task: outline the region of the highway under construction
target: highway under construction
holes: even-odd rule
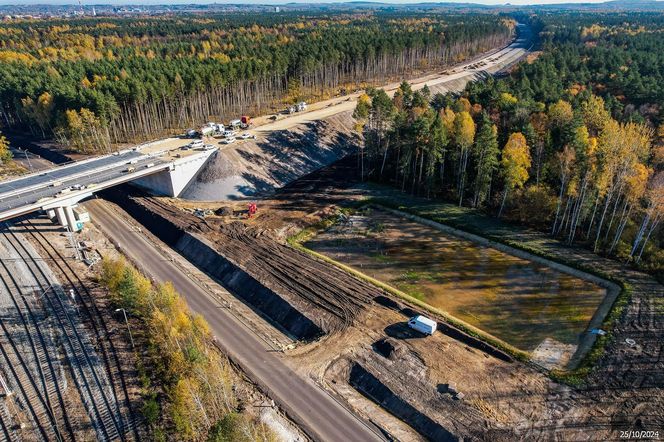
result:
[[[661,420],[661,391],[656,380],[661,363],[661,315],[656,317],[650,297],[662,295],[662,286],[636,271],[629,273],[639,311],[630,311],[622,327],[625,333],[638,334],[646,352],[635,353],[630,361],[620,361],[621,347],[613,347],[588,385],[578,389],[552,380],[550,368],[534,361],[524,362],[514,353],[444,315],[425,310],[421,300],[398,296],[387,284],[367,277],[372,267],[352,267],[306,249],[298,239],[337,228],[351,214],[364,220],[372,218],[365,199],[390,198],[393,194],[358,181],[355,138],[348,136],[357,94],[348,101],[331,100],[310,106],[310,111],[255,127],[259,139],[220,149],[183,192],[197,195],[193,201],[155,195],[116,181],[92,200],[81,202],[93,219],[76,240],[48,221],[48,212],[16,220],[2,230],[2,297],[5,307],[2,333],[3,387],[11,396],[0,409],[4,440],[22,440],[28,427],[42,440],[98,439],[103,440],[141,440],[136,404],[140,402],[137,376],[132,367],[131,339],[122,317],[110,318],[102,288],[94,284],[97,258],[111,254],[123,255],[154,281],[171,281],[192,309],[205,317],[220,348],[275,411],[313,440],[450,440],[579,439],[590,431],[608,439],[616,425],[631,426]],[[474,61],[414,83],[419,87],[455,88],[488,74]],[[490,69],[504,68],[523,55],[530,44],[524,40],[488,56]],[[409,317],[423,313],[436,319],[440,330],[428,338],[415,333],[406,326]],[[386,226],[370,222],[358,235],[377,239]],[[299,147],[306,145],[314,152],[323,144],[333,154],[317,157]],[[642,408],[634,390],[650,397],[650,405]],[[601,258],[601,265],[622,273],[620,265]],[[388,253],[371,257],[375,266],[391,258]],[[251,203],[257,209],[251,218],[240,216]],[[87,264],[75,258],[79,249],[85,249]],[[398,276],[407,281],[414,273],[408,269]],[[582,250],[559,249],[586,258]],[[133,165],[124,161],[114,173]],[[12,196],[20,189],[6,188],[5,193]],[[76,387],[63,394],[65,382]],[[204,197],[217,193],[225,200]]]

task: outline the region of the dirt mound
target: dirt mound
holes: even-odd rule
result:
[[[380,289],[320,260],[278,242],[259,228],[248,226],[240,222],[227,223],[211,222],[169,205],[163,199],[143,196],[139,191],[114,191],[114,199],[156,235],[182,252],[186,246],[186,257],[209,273],[230,285],[229,290],[247,300],[278,324],[296,324],[291,332],[298,336],[301,330],[308,338],[315,336],[315,331],[311,331],[313,325],[326,333],[331,333],[345,328],[354,322],[360,313],[371,303],[373,298],[384,294]],[[274,303],[262,298],[275,295],[285,302]],[[307,330],[302,331],[300,315],[307,318]],[[237,284],[237,278],[245,279],[248,286],[244,289]],[[258,297],[253,293],[238,293],[245,291],[260,291],[264,296]],[[206,248],[208,244],[215,251],[215,256],[210,256]],[[192,234],[196,244],[184,237]],[[243,274],[238,276],[237,270]]]
[[[210,159],[197,178],[181,196],[185,199],[196,200],[227,200],[249,197],[270,192],[306,174],[328,165],[356,150],[357,137],[352,131],[354,121],[350,112],[344,112],[325,119],[302,124],[288,130],[279,130],[268,133],[264,138],[259,136],[257,140],[248,140],[222,147],[216,156]]]
[[[350,369],[348,381],[351,385],[366,396],[380,404],[397,417],[407,422],[419,433],[431,440],[440,441],[456,441],[460,440],[438,423],[430,418],[396,394],[375,376],[360,364],[352,363]]]
[[[207,237],[213,240],[217,251],[223,256],[241,268],[264,285],[290,302],[306,315],[321,322],[320,327],[328,333],[349,326],[364,308],[371,303],[372,298],[381,294],[381,290],[369,284],[357,279],[337,268],[280,243],[256,230],[249,229],[240,223],[233,223],[228,225],[220,226],[218,230]]]

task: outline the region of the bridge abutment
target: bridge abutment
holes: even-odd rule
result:
[[[216,150],[205,151],[174,160],[169,169],[161,172],[134,180],[132,183],[141,187],[157,195],[173,197],[178,197],[196,177],[210,157],[218,151]]]

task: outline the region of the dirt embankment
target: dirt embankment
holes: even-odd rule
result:
[[[200,268],[217,279],[231,291],[289,333],[300,339],[309,340],[326,333],[342,330],[352,324],[374,297],[382,295],[381,290],[321,261],[278,242],[258,230],[252,229],[238,222],[229,224],[211,223],[192,215],[169,206],[158,199],[136,195],[128,197],[125,190],[106,193],[107,197],[119,203],[146,227]]]
[[[256,140],[241,141],[227,146],[223,145],[217,155],[206,165],[197,178],[182,195],[183,199],[198,200],[229,200],[250,197],[259,193],[267,193],[317,169],[330,164],[354,151],[357,147],[358,137],[352,130],[354,122],[351,112],[344,112],[324,119],[308,122],[286,130],[275,130]]]

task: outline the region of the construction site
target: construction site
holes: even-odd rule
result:
[[[315,428],[298,414],[296,400],[308,411],[309,397],[283,398],[300,384],[313,385],[333,406],[351,413],[376,439],[412,441],[427,440],[617,440],[620,429],[659,429],[664,421],[664,343],[663,286],[649,276],[581,248],[570,247],[530,230],[512,241],[541,241],[548,249],[545,257],[379,204],[377,200],[431,204],[435,202],[362,181],[357,170],[360,138],[353,130],[352,103],[337,99],[311,107],[318,117],[302,115],[296,124],[255,119],[257,137],[218,149],[178,198],[157,196],[129,183],[105,189],[81,204],[92,219],[75,241],[40,213],[5,227],[0,238],[2,292],[2,358],[7,387],[21,398],[1,403],[3,427],[2,440],[16,440],[23,421],[43,430],[34,440],[140,440],[140,427],[132,418],[141,399],[135,354],[125,332],[133,320],[109,314],[104,289],[96,284],[96,265],[102,257],[124,256],[152,280],[173,281],[192,309],[210,320],[217,344],[235,365],[241,400],[284,440],[324,439],[319,435],[335,429]],[[628,301],[611,332],[612,339],[579,377],[569,377],[595,353],[595,342],[620,296],[629,289]],[[418,314],[432,319],[438,327],[430,336],[414,331],[407,322]],[[235,335],[247,335],[261,344],[261,351],[244,348],[255,360],[236,350],[245,343]],[[342,427],[331,416],[321,417],[327,426]],[[267,372],[277,379],[272,385],[259,378]],[[39,372],[39,383],[27,373]],[[601,268],[606,279],[591,270]]]
[[[105,193],[109,211],[125,210],[133,219],[195,268],[231,292],[230,302],[239,301],[252,317],[258,334],[284,350],[283,360],[296,371],[317,382],[391,437],[400,440],[505,440],[540,438],[578,439],[592,427],[594,437],[609,438],[617,427],[661,422],[658,371],[662,365],[656,308],[646,297],[661,294],[661,287],[644,274],[631,277],[648,288],[638,310],[627,314],[621,327],[626,335],[641,337],[633,347],[618,336],[582,388],[552,380],[552,372],[578,364],[592,344],[588,331],[601,321],[618,293],[612,283],[525,255],[481,245],[446,232],[442,239],[431,238],[438,233],[415,221],[397,218],[386,209],[366,208],[362,202],[382,192],[355,179],[356,159],[352,156],[296,180],[262,199],[206,202],[152,197],[130,188]],[[453,266],[443,275],[426,275],[422,267],[385,271],[386,265],[409,257],[388,246],[396,231],[402,232],[400,241],[415,236],[428,243],[412,251],[439,250],[436,260]],[[403,298],[341,267],[292,245],[299,238],[304,244],[359,272],[411,293],[412,298]],[[427,338],[407,327],[408,318],[423,313],[438,321],[439,332]],[[469,331],[411,300],[423,300],[471,324]],[[471,253],[490,260],[465,269],[460,262]],[[521,300],[506,299],[501,287],[519,285]],[[494,278],[478,287],[468,282],[484,272]],[[585,304],[569,304],[568,297],[583,291]],[[509,350],[514,346],[528,355],[525,360]],[[429,241],[448,241],[449,252]],[[452,297],[445,303],[444,291],[466,294]],[[501,308],[487,308],[498,297]]]

